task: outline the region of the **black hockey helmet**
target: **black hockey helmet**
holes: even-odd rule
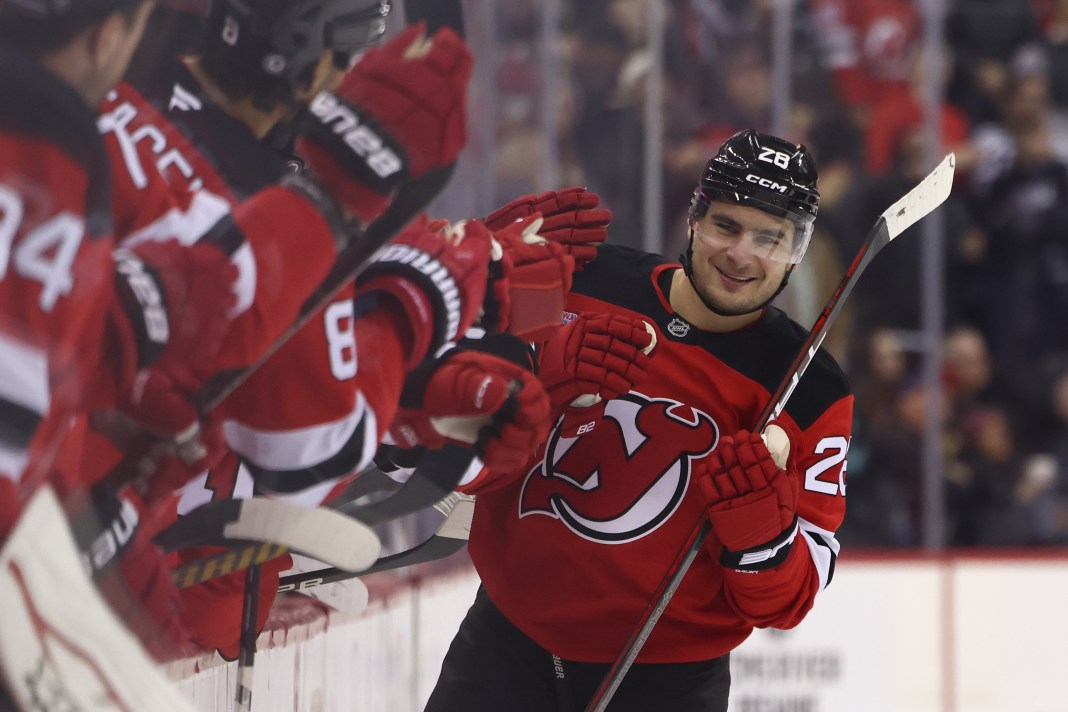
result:
[[[214,0],[208,20],[206,43],[212,52],[223,56],[270,81],[281,81],[294,91],[304,82],[325,53],[333,52],[350,57],[378,40],[384,34],[386,21],[391,9],[391,0]]]
[[[813,223],[818,211],[820,197],[816,186],[818,175],[813,158],[805,147],[774,136],[748,129],[735,134],[724,142],[717,153],[708,163],[691,202],[689,221],[692,229],[703,218],[712,202],[719,200],[756,208],[776,216],[789,219],[795,227],[794,238],[789,248],[770,257],[793,264],[800,262],[811,238]]]

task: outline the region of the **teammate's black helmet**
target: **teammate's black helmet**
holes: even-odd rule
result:
[[[787,260],[795,265],[803,256],[811,237],[812,225],[818,211],[820,197],[816,187],[818,175],[812,156],[803,145],[796,145],[777,137],[747,129],[735,134],[725,141],[718,152],[707,164],[699,186],[695,190],[690,209],[691,227],[703,217],[712,201],[721,200],[757,208],[774,215],[790,219],[795,225],[793,248]]]
[[[294,91],[305,81],[327,51],[350,56],[378,40],[384,32],[386,19],[391,9],[391,0],[214,0],[208,22],[206,44],[207,50],[218,57],[228,58],[245,70],[259,74],[267,81],[281,81]]]

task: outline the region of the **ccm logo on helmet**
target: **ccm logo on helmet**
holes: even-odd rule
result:
[[[788,186],[780,184],[769,179],[752,174],[748,174],[746,177],[746,181],[781,193],[785,193],[789,190]]]

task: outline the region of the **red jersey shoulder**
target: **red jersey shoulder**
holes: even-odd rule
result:
[[[226,416],[254,428],[271,431],[287,431],[335,421],[351,416],[356,406],[357,391],[356,378],[358,370],[351,284],[332,301],[317,313],[288,341],[277,350],[223,405]]]
[[[228,201],[234,202],[225,183],[193,143],[150,103],[131,86],[121,83],[108,97],[101,109],[98,124],[110,157],[114,187],[113,210],[116,216],[117,233],[123,235],[131,234],[158,219],[174,206],[185,209],[200,191],[205,190]]]

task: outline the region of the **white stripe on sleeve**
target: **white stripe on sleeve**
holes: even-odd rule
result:
[[[840,550],[840,544],[832,532],[821,528],[804,519],[799,517],[800,532],[806,543],[818,573],[820,582],[819,592],[822,592],[830,582],[836,560]]]

